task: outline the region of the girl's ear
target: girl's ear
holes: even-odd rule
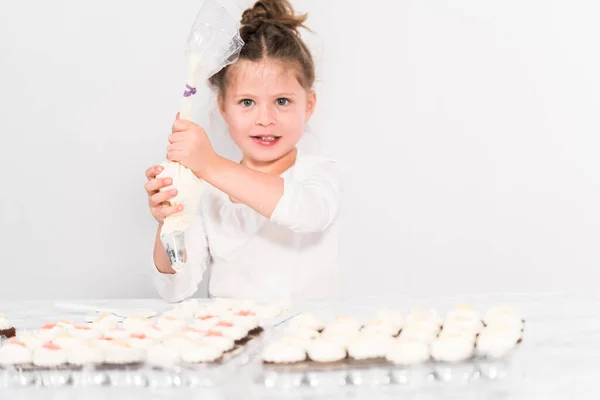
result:
[[[307,101],[305,117],[305,122],[309,122],[308,121],[311,117],[315,109],[317,100],[315,91],[311,90],[308,94]]]
[[[225,112],[224,99],[223,95],[219,92],[218,96],[217,98],[219,111],[226,123],[227,121],[227,120]]]

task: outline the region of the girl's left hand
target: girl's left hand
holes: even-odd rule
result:
[[[190,121],[179,119],[179,112],[172,127],[172,133],[168,139],[170,143],[167,149],[167,160],[177,162],[190,169],[197,177],[202,178],[215,158],[216,154],[208,138],[206,133],[202,127]]]

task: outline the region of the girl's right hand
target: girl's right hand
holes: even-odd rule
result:
[[[146,170],[145,174],[148,180],[145,186],[148,196],[150,210],[154,218],[161,224],[163,224],[166,217],[181,212],[183,209],[183,205],[173,206],[168,205],[168,201],[177,195],[177,190],[173,189],[166,191],[160,191],[161,188],[166,187],[172,184],[172,178],[155,178],[161,171],[162,173],[163,168],[156,165]]]

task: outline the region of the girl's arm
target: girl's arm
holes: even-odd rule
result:
[[[335,220],[339,212],[341,193],[341,180],[339,171],[336,164],[331,160],[321,157],[304,157],[298,159],[292,175],[284,178],[256,171],[216,155],[217,157],[201,178],[230,196],[245,204],[273,222],[297,232],[318,232],[327,229]]]

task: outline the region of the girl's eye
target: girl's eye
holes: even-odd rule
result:
[[[279,106],[284,106],[288,104],[289,103],[289,99],[285,98],[278,98],[276,101]]]
[[[254,101],[250,99],[242,99],[240,103],[245,107],[249,107],[253,105],[254,103]]]

